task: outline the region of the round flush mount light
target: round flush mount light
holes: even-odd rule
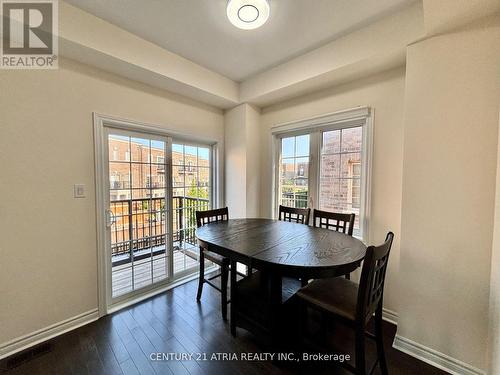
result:
[[[263,25],[267,20],[269,16],[270,10],[269,4],[267,0],[229,0],[227,6],[227,17],[233,25],[241,29],[248,30],[255,29]]]

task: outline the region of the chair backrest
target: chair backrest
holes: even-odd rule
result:
[[[225,221],[229,220],[228,207],[223,208],[203,211],[196,211],[195,216],[196,214],[196,222],[198,228],[206,224],[214,222],[218,222]]]
[[[282,221],[286,221],[299,223],[308,225],[309,223],[310,212],[310,208],[296,208],[279,205],[279,215],[278,219]]]
[[[354,227],[355,215],[354,213],[349,214],[345,213],[340,213],[330,212],[319,210],[313,209],[313,226],[316,227],[330,229],[347,234],[352,236]]]
[[[358,293],[356,317],[358,321],[365,323],[370,319],[372,315],[381,305],[383,301],[383,295],[386,271],[390,252],[394,236],[393,232],[389,232],[384,243],[379,246],[368,246],[363,264]]]

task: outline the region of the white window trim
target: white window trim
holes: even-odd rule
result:
[[[316,167],[321,159],[321,132],[357,126],[363,126],[363,137],[362,164],[364,168],[362,175],[360,204],[362,236],[361,240],[366,243],[370,243],[371,194],[373,147],[373,122],[374,112],[371,107],[363,106],[323,115],[275,125],[271,129],[273,140],[272,144],[273,166],[273,216],[277,217],[279,201],[278,191],[280,164],[280,152],[281,138],[309,133],[311,138],[310,163],[311,167],[309,173],[310,178],[309,191],[309,207],[317,208],[319,189],[319,168]]]

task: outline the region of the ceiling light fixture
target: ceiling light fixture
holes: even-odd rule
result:
[[[267,0],[229,0],[227,6],[227,17],[233,25],[241,29],[248,30],[255,29],[263,25],[267,20],[269,16],[270,10],[269,4]]]

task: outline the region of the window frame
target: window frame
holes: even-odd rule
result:
[[[366,242],[370,242],[370,232],[369,228],[370,220],[373,135],[373,109],[365,106],[292,122],[272,126],[273,180],[272,186],[273,192],[273,218],[277,218],[280,201],[279,193],[280,189],[281,147],[282,138],[310,134],[309,176],[308,193],[308,207],[319,209],[319,195],[321,152],[324,132],[362,126],[362,139],[361,162],[362,166],[360,188],[360,233],[357,237]]]

